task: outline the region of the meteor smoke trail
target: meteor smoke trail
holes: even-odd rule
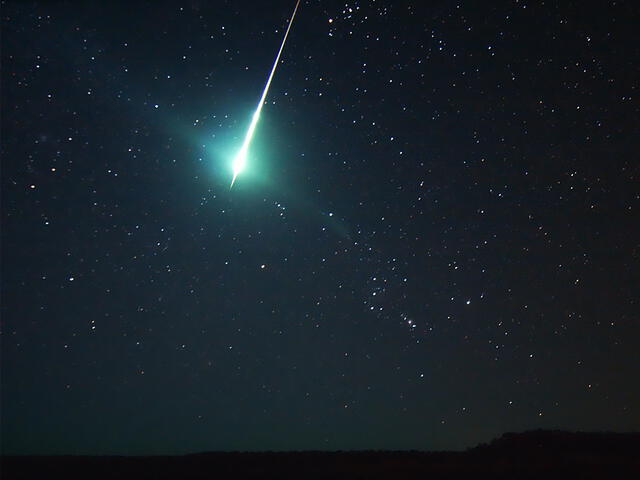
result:
[[[273,66],[259,103],[255,112],[241,148],[233,161],[233,167],[234,173],[230,188],[232,188],[237,177],[244,169],[246,165],[249,146],[255,131],[268,91],[276,69],[291,27],[300,2],[300,0],[297,0],[295,7]]]

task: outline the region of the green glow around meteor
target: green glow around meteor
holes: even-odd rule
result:
[[[237,177],[246,167],[249,145],[254,134],[256,126],[258,122],[263,104],[262,100],[253,116],[252,121],[246,135],[242,146],[233,161],[233,177],[230,188],[232,187]]]
[[[241,148],[234,159],[232,164],[233,170],[233,176],[230,187],[232,188],[238,175],[246,168],[249,149],[250,144],[254,134],[264,104],[276,69],[296,13],[301,0],[298,0],[296,4],[288,26],[276,58],[261,97],[244,140]]]

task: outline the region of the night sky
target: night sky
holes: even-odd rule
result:
[[[508,432],[538,428],[627,431],[640,429],[640,7],[633,1],[335,1],[301,0],[250,148],[247,167],[230,190],[233,158],[242,144],[292,14],[295,0],[184,2],[2,2],[2,235],[2,449],[3,453],[74,454],[176,454],[212,450],[464,449]]]

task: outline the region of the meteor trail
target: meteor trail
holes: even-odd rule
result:
[[[249,146],[253,136],[260,117],[261,111],[267,96],[270,85],[272,80],[291,27],[300,2],[300,0],[297,0],[295,7],[273,66],[260,100],[255,112],[241,148],[233,161],[233,178],[231,182],[230,188],[232,188],[238,175],[243,171],[246,165]]]

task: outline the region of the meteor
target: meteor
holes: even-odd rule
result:
[[[244,170],[246,166],[249,147],[257,125],[264,104],[276,69],[296,13],[301,0],[297,0],[293,13],[291,17],[282,42],[261,97],[258,105],[254,113],[248,130],[242,145],[233,162],[233,176],[230,187],[232,188],[238,175]]]

